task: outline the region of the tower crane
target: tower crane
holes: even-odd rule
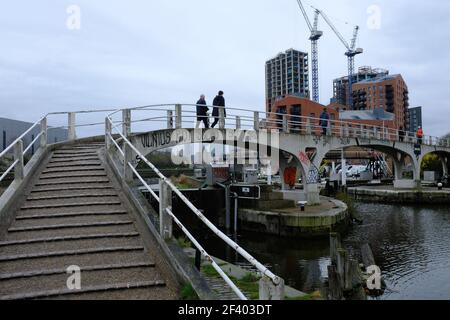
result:
[[[309,29],[311,33],[309,40],[311,41],[311,53],[312,75],[312,97],[314,102],[319,102],[319,77],[318,54],[318,40],[322,37],[323,33],[322,31],[318,31],[318,26],[319,10],[315,9],[315,14],[313,24],[312,24],[304,7],[301,0],[297,0],[299,6],[305,19]]]
[[[348,43],[323,11],[315,9],[320,12],[319,13],[324,19],[337,36],[342,43],[343,43],[347,50],[345,54],[348,58],[348,83],[347,102],[349,107],[352,108],[353,104],[353,97],[352,90],[353,80],[352,78],[354,73],[355,63],[355,56],[363,53],[363,48],[356,48],[356,41],[358,36],[359,26],[355,26],[352,39],[350,44]]]

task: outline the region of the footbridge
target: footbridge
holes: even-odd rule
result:
[[[195,217],[225,243],[247,260],[261,274],[259,299],[284,299],[284,281],[219,229],[147,158],[154,151],[172,147],[173,162],[253,162],[269,167],[274,173],[294,167],[302,177],[308,201],[313,204],[318,201],[317,169],[328,152],[357,146],[377,150],[393,156],[395,166],[396,186],[400,188],[420,188],[420,165],[424,155],[432,153],[439,155],[447,173],[450,156],[450,141],[426,136],[422,141],[407,135],[400,139],[398,133],[386,128],[366,126],[348,122],[330,121],[326,135],[320,135],[319,119],[233,108],[227,108],[227,118],[220,108],[218,129],[197,129],[195,105],[172,104],[105,110],[52,113],[44,116],[0,153],[0,158],[6,165],[0,177],[0,182],[9,181],[0,197],[0,299],[73,298],[177,299],[182,284],[190,283],[202,299],[218,298],[206,285],[194,267],[174,243],[173,228],[179,228],[204,258],[208,260],[237,298],[248,299],[180,220],[171,203],[175,197],[186,205]],[[207,152],[198,159],[187,157],[186,145],[222,146],[220,157]],[[151,169],[159,179],[159,193],[153,190],[139,172],[138,165]],[[58,127],[67,128],[67,141],[56,143],[48,140],[48,131]],[[139,187],[146,188],[158,205],[155,209],[140,195]],[[38,127],[39,132],[28,145],[24,145],[25,138]],[[412,171],[412,179],[404,179],[404,170]],[[53,119],[65,119],[63,124]]]

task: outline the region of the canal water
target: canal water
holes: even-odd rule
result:
[[[363,224],[352,226],[348,233],[343,236],[343,245],[357,256],[361,244],[367,243],[371,245],[376,261],[381,269],[388,288],[383,296],[377,299],[450,299],[450,209],[445,207],[414,207],[377,204],[357,203],[356,208],[363,218]],[[284,239],[272,236],[244,232],[238,235],[237,241],[260,261],[266,263],[273,272],[283,277],[287,284],[302,291],[311,292],[321,287],[328,276],[326,270],[330,261],[328,240]],[[220,258],[248,267],[245,262],[211,235],[205,234],[203,243],[210,253]]]

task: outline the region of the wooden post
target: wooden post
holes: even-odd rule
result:
[[[328,268],[328,272],[329,292],[329,300],[342,300],[343,298],[343,291],[342,289],[340,276],[336,269],[336,266],[332,265],[330,265],[326,268]]]
[[[339,248],[337,254],[337,260],[336,269],[340,277],[341,283],[341,287],[344,288],[345,282],[345,266],[348,254],[347,255],[347,251],[341,248]]]
[[[337,253],[339,248],[341,248],[340,235],[337,233],[330,233],[330,253],[331,261],[332,265],[337,265]]]
[[[159,184],[159,205],[160,227],[160,236],[165,240],[172,238],[173,220],[172,218],[166,211],[167,208],[172,209],[172,191],[168,185],[164,180],[160,179]]]
[[[47,121],[47,117],[46,117],[41,120],[41,134],[42,132],[40,139],[40,146],[41,148],[45,148],[47,146],[48,136],[48,130]]]
[[[18,140],[14,146],[14,161],[18,161],[14,167],[14,169],[15,181],[19,181],[23,180],[24,176],[24,168],[23,147],[23,142],[22,140]]]

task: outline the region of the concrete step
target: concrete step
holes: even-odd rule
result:
[[[283,194],[276,192],[263,192],[265,193],[261,193],[261,200],[267,201],[268,200],[283,200]]]
[[[0,242],[0,247],[16,246],[21,245],[25,245],[39,243],[48,243],[64,241],[89,240],[102,239],[107,238],[112,239],[119,238],[134,237],[138,237],[140,233],[134,232],[127,233],[102,233],[98,234],[95,233],[83,235],[62,236],[56,237],[43,237],[31,239],[27,239],[6,241]]]
[[[109,295],[113,292],[121,292],[126,295],[124,299],[129,296],[129,289],[144,289],[140,295],[142,299],[147,299],[148,295],[145,290],[153,292],[155,288],[165,288],[166,284],[163,280],[157,280],[155,281],[133,281],[122,283],[110,283],[106,284],[90,285],[83,287],[79,290],[71,290],[66,288],[61,289],[38,291],[1,296],[0,297],[1,300],[13,300],[36,299],[40,299],[55,298],[59,300],[62,296],[68,299],[73,299],[77,297],[83,300],[89,300],[94,299],[99,296],[98,293],[101,293],[101,298],[96,298],[99,299],[106,300],[105,294]],[[91,294],[92,298],[85,298],[87,294]],[[111,299],[121,299],[119,298],[108,298]],[[140,298],[131,298],[134,300]],[[157,294],[161,296],[161,292]]]
[[[46,193],[69,194],[76,191],[79,192],[103,192],[103,191],[107,192],[114,189],[112,185],[105,183],[106,184],[101,184],[90,186],[85,186],[82,184],[79,185],[73,184],[67,186],[51,187],[34,187],[31,192],[32,196],[37,194]]]
[[[53,168],[64,168],[79,167],[83,168],[85,166],[99,167],[103,167],[101,162],[100,161],[96,161],[90,160],[92,161],[75,161],[68,163],[56,163],[48,164],[47,167],[48,169]]]
[[[100,203],[92,206],[86,205],[81,205],[78,203],[73,205],[77,206],[65,206],[51,207],[47,206],[37,207],[33,208],[33,209],[19,210],[18,215],[25,215],[48,214],[81,213],[86,212],[107,212],[112,211],[114,212],[120,210],[124,210],[124,207],[120,204],[103,203],[98,202]]]
[[[121,203],[120,199],[116,196],[104,196],[106,197],[87,198],[77,198],[69,200],[65,199],[52,200],[32,201],[26,201],[24,205],[19,209],[22,211],[27,210],[40,209],[57,208],[80,207],[86,207],[104,205],[120,205]]]
[[[62,237],[79,236],[84,236],[94,234],[101,234],[124,233],[129,233],[136,232],[134,224],[130,224],[116,225],[117,224],[93,226],[82,228],[78,227],[58,229],[42,230],[33,230],[25,232],[18,232],[8,233],[3,241],[11,241],[26,240],[42,238]]]
[[[103,177],[107,177],[106,173],[103,169],[99,172],[96,171],[92,172],[88,172],[68,173],[47,173],[43,174],[39,177],[39,181],[55,179],[59,179],[64,178],[64,179],[77,178],[82,178]]]
[[[117,247],[135,247],[142,246],[142,243],[138,237],[123,237],[119,238],[107,237],[102,238],[73,240],[46,242],[32,242],[24,244],[2,246],[0,252],[0,259],[6,256],[43,254],[50,252],[59,252],[79,250],[100,248]]]
[[[4,261],[0,263],[0,274],[4,275],[6,274],[30,272],[35,272],[39,270],[60,269],[65,269],[73,264],[81,267],[105,264],[116,264],[142,262],[153,262],[148,253],[143,250],[133,250],[131,251],[114,251],[92,254],[57,256],[29,259]]]
[[[43,204],[48,202],[52,204],[57,204],[67,202],[81,202],[88,201],[97,200],[101,199],[105,201],[110,201],[110,200],[114,201],[118,199],[118,194],[114,191],[104,191],[100,193],[93,193],[89,194],[85,193],[74,193],[67,195],[63,195],[59,194],[51,195],[55,193],[50,193],[47,195],[33,195],[28,197],[26,204],[32,203],[35,204]]]
[[[64,257],[86,255],[95,255],[105,253],[114,252],[112,253],[121,252],[140,251],[144,251],[144,246],[120,246],[116,247],[112,246],[108,246],[106,247],[93,247],[80,249],[70,250],[50,251],[27,253],[23,254],[3,255],[0,256],[0,262],[8,262],[26,260],[39,259],[57,257]]]
[[[39,194],[34,194],[30,195],[27,199],[29,201],[50,200],[67,199],[72,199],[81,198],[86,200],[87,198],[108,197],[117,197],[118,195],[116,191],[112,189],[113,190],[109,189],[105,190],[94,190],[82,191],[84,190],[76,191],[64,191],[59,192],[49,191],[45,193],[43,191]]]
[[[63,178],[47,179],[36,183],[35,186],[40,187],[45,186],[66,185],[79,184],[83,185],[90,184],[97,184],[102,183],[100,184],[108,183],[110,182],[108,178],[102,177],[88,177],[84,178],[69,178],[65,179]]]
[[[94,224],[114,221],[115,222],[124,222],[131,221],[129,215],[114,215],[107,214],[103,215],[88,215],[82,216],[64,217],[44,218],[40,218],[20,220],[16,220],[11,228],[25,228],[37,226],[47,226],[47,227],[55,225],[89,224],[90,223]]]
[[[16,221],[25,220],[32,220],[50,218],[66,218],[73,217],[92,216],[102,216],[123,215],[127,215],[127,212],[124,210],[110,210],[106,211],[90,211],[78,212],[56,213],[51,213],[29,214],[23,214],[16,216]]]
[[[81,172],[97,172],[95,171],[101,172],[105,172],[105,170],[100,166],[72,166],[68,167],[64,166],[65,167],[52,168],[48,168],[42,171],[42,174],[57,173],[67,173],[69,174]]]
[[[84,229],[105,226],[133,225],[133,222],[128,220],[120,221],[122,220],[111,220],[109,221],[91,222],[79,223],[78,221],[75,223],[48,224],[46,225],[36,225],[18,226],[11,227],[8,229],[8,233],[20,232],[43,231],[65,229],[71,229],[75,228]]]
[[[59,158],[52,158],[49,162],[49,164],[56,164],[69,163],[73,163],[83,161],[98,161],[100,157],[96,156],[90,156],[88,157],[73,157],[69,158],[65,157]]]

